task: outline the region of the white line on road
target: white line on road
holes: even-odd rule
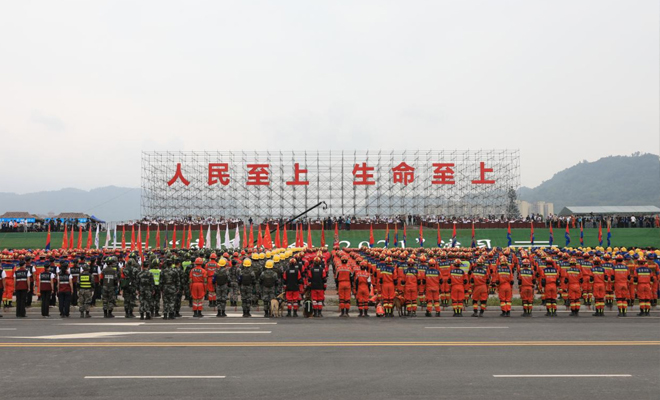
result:
[[[507,329],[510,327],[502,326],[490,326],[480,327],[476,326],[472,327],[462,327],[464,326],[456,327],[438,327],[435,326],[431,327],[424,327],[427,329]]]
[[[191,331],[142,331],[140,332],[133,331],[129,332],[93,332],[85,333],[63,334],[55,335],[37,336],[9,337],[7,338],[20,339],[48,339],[52,340],[57,339],[83,339],[106,338],[128,335],[172,335],[176,334],[180,335],[203,334],[270,334],[272,331],[205,331],[201,332]]]
[[[633,377],[629,374],[571,374],[560,374],[558,375],[493,375],[493,377],[498,378],[572,378],[595,377]]]
[[[208,330],[219,329],[218,327],[181,327],[176,329],[180,330]],[[244,329],[255,330],[262,329],[259,327],[224,327],[220,329],[231,330],[238,329]]]
[[[276,325],[276,322],[240,322],[242,323],[234,322],[230,322],[188,323],[179,323],[141,322],[126,322],[124,323],[118,322],[116,323],[81,323],[59,324],[57,325],[64,326],[148,326],[175,325],[184,325],[188,326],[203,325]]]
[[[84,379],[222,379],[226,378],[226,376],[85,376]]]
[[[1,331],[8,331],[13,330],[11,331],[16,330],[18,329],[16,328],[0,328]]]

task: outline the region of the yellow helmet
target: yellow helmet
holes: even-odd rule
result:
[[[252,263],[250,259],[245,259],[243,262],[243,267],[251,267],[252,265]]]
[[[221,267],[225,267],[227,263],[227,260],[225,258],[221,258],[218,263],[219,266]]]
[[[258,260],[259,256],[258,257],[258,253],[254,252],[256,253],[252,253],[251,258],[253,260]]]
[[[274,262],[278,262],[280,261],[280,257],[277,255],[275,255],[272,260]]]
[[[267,258],[271,258],[272,256],[271,252],[269,251],[268,250],[265,254],[266,259]]]
[[[620,251],[625,252],[627,252],[627,249],[624,247],[623,246],[620,250]]]
[[[270,260],[266,261],[265,267],[266,269],[270,269],[273,268],[274,263],[273,260]]]

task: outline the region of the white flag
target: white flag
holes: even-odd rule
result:
[[[224,245],[228,250],[232,244],[230,240],[229,232],[228,227],[228,223],[226,223],[226,228]]]
[[[109,225],[110,224],[106,224],[106,237],[104,249],[105,248],[107,249],[109,246],[110,237],[111,229]]]
[[[221,236],[220,231],[219,224],[217,225],[216,234],[216,244],[215,248],[220,249],[221,247]]]
[[[113,250],[116,249],[117,243],[117,225],[114,226],[113,244]]]
[[[100,240],[99,235],[99,225],[97,224],[96,232],[95,237],[95,241],[94,241],[96,249],[98,250],[99,248],[99,244]]]
[[[238,249],[239,248],[241,247],[241,244],[239,231],[238,224],[237,224],[233,243],[233,247]]]
[[[205,248],[211,248],[211,235],[210,226],[209,224],[205,240]]]

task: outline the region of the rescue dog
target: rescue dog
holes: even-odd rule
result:
[[[311,298],[311,288],[307,288],[304,293],[303,296],[303,316],[306,318],[310,318],[313,314],[313,310]]]
[[[404,299],[401,297],[399,293],[396,293],[398,294],[394,297],[393,306],[394,308],[397,312],[399,317],[401,317],[404,315],[403,310]]]
[[[283,315],[284,306],[285,302],[285,297],[284,293],[282,293],[275,298],[271,299],[270,304],[270,316],[276,318],[281,318]]]

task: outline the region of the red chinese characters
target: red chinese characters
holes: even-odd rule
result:
[[[496,180],[487,180],[485,179],[485,175],[487,172],[491,173],[493,172],[493,168],[486,168],[485,166],[485,162],[480,162],[480,179],[478,180],[471,180],[472,184],[494,184]]]
[[[453,185],[455,184],[454,175],[454,171],[453,167],[456,166],[452,163],[433,163],[433,167],[434,167],[432,179],[432,184],[448,184]]]
[[[415,168],[409,165],[402,161],[398,166],[392,168],[393,174],[393,183],[402,183],[406,186],[414,181],[414,174]]]
[[[270,164],[247,164],[248,172],[248,178],[246,184],[248,186],[256,186],[260,185],[269,186],[269,173],[268,169]]]
[[[224,186],[228,185],[230,182],[229,168],[228,163],[210,163],[208,166],[208,184],[209,186],[219,183]]]
[[[309,185],[309,181],[304,181],[300,180],[300,175],[303,174],[307,175],[307,169],[301,169],[299,163],[295,163],[294,166],[294,180],[292,181],[287,181],[286,184],[287,185],[293,186],[298,185]]]
[[[175,174],[172,179],[167,182],[168,186],[172,186],[176,181],[178,179],[186,186],[187,186],[191,183],[183,176],[181,168],[181,163],[177,163],[176,171]]]
[[[369,172],[375,171],[375,167],[371,167],[367,166],[366,161],[361,164],[363,165],[355,164],[352,173],[354,176],[353,186],[362,185],[375,185],[375,181],[371,180],[374,176],[374,174]]]

